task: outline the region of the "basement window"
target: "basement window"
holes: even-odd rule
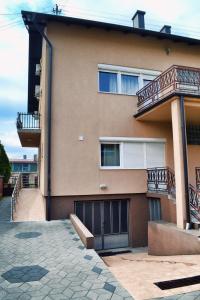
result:
[[[161,220],[161,206],[160,199],[154,198],[150,198],[149,201],[149,220],[152,221],[156,221]]]

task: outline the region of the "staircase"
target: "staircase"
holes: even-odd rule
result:
[[[161,168],[153,168],[147,169],[147,189],[149,193],[157,193],[166,195],[171,199],[175,201],[176,197],[175,176],[174,171],[167,167],[163,167]],[[190,206],[191,222],[195,224],[200,224],[200,191],[190,184],[189,185],[189,196]],[[196,173],[197,171],[198,167],[197,169],[196,167]],[[198,188],[198,183],[197,186]]]
[[[24,221],[46,221],[46,203],[45,199],[41,193],[41,192],[37,187],[37,181],[30,183],[28,176],[24,176],[20,172],[16,178],[14,187],[11,199],[11,221],[23,222]]]

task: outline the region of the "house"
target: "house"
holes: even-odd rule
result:
[[[172,34],[170,26],[163,26],[159,32],[145,29],[144,11],[137,11],[133,17],[133,27],[62,16],[22,11],[22,16],[29,35],[28,113],[18,113],[17,128],[22,147],[39,147],[39,187],[42,194],[46,199],[47,213],[47,220],[67,218],[74,212],[95,237],[95,249],[104,249],[130,246],[135,247],[147,245],[148,220],[160,220],[174,224],[180,231],[200,222],[198,189],[200,176],[200,123],[199,119],[200,111],[199,99],[200,95],[200,40]],[[162,236],[158,222],[156,232]]]
[[[15,158],[9,160],[11,165],[11,175],[10,182],[11,184],[16,181],[15,180],[16,176],[20,173],[22,174],[22,178],[23,186],[26,187],[33,187],[37,186],[38,180],[38,168],[37,155],[34,155],[33,159],[27,159],[27,156],[25,155],[24,154],[22,159],[17,158],[13,159]]]

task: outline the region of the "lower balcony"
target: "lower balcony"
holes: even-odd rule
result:
[[[40,141],[41,130],[40,127],[40,118],[39,114],[22,113],[18,113],[16,124],[17,130],[22,147],[39,147]]]

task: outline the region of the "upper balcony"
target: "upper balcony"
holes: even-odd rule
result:
[[[164,103],[171,98],[171,99],[175,96],[185,95],[189,98],[200,98],[200,69],[196,68],[181,66],[174,65],[162,73],[152,81],[143,88],[137,92],[138,99],[137,108],[138,108],[137,113],[134,117],[139,117],[144,116],[147,112],[152,111],[157,107]],[[167,109],[158,111],[161,117],[163,115],[165,121],[165,116],[167,115],[167,111],[169,112],[170,108],[166,106],[164,107]],[[149,119],[154,120],[152,117]]]
[[[20,141],[22,146],[25,147],[39,147],[40,143],[40,136],[41,132],[40,125],[40,118],[39,114],[22,113],[18,113],[17,119],[16,121],[16,125]]]

